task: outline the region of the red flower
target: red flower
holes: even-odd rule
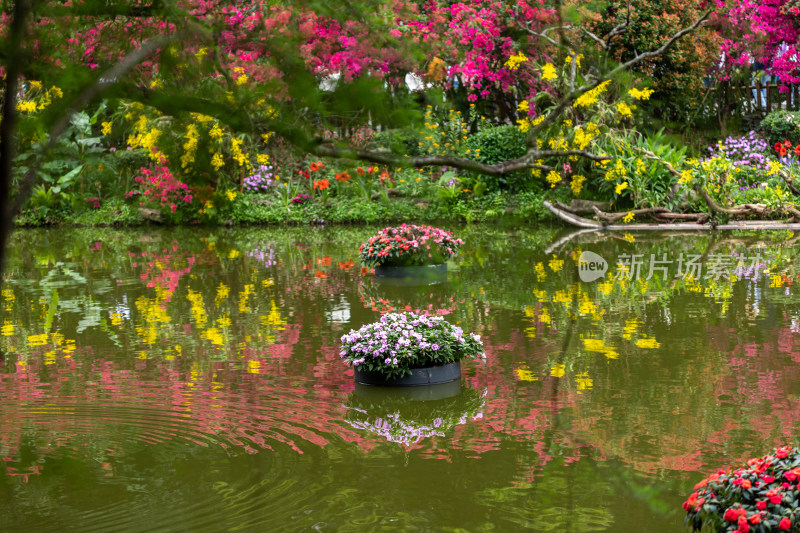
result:
[[[751,482],[748,480],[747,479],[743,479],[741,482],[741,487],[744,489],[750,489],[751,487]]]
[[[781,156],[785,156],[787,155],[787,151],[786,148],[782,147],[781,146],[780,152],[779,152]]]
[[[784,517],[778,524],[779,530],[784,531],[788,531],[791,527],[791,521],[788,517]]]
[[[782,144],[780,143],[776,143],[774,146],[775,151],[778,152],[782,148]]]
[[[758,500],[756,504],[756,508],[759,510],[765,510],[767,506],[767,504],[766,500]]]
[[[794,151],[796,155],[800,156],[800,144],[798,144],[794,149]]]
[[[791,142],[787,140],[784,141],[784,146],[787,148],[791,148]]]

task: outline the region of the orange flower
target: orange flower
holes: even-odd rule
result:
[[[335,180],[345,182],[349,182],[350,178],[349,174],[345,172],[341,173],[336,173],[335,178]]]
[[[319,170],[319,168],[320,168],[318,163],[311,163],[309,166],[310,171],[315,172]]]
[[[380,174],[380,177],[381,185],[384,181],[389,180],[389,176],[388,172],[385,172],[385,171]]]
[[[364,172],[364,169],[362,167],[358,167],[356,170],[356,171],[359,176],[363,176]]]
[[[370,174],[377,170],[373,166],[369,166],[367,169],[367,173]]]
[[[329,182],[326,178],[321,180],[315,181],[313,185],[313,189],[315,189],[324,190],[329,188]]]

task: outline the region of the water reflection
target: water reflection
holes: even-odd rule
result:
[[[466,424],[469,419],[482,419],[482,411],[485,401],[485,391],[481,393],[470,387],[461,387],[460,381],[441,384],[424,386],[391,388],[356,384],[355,391],[344,405],[349,410],[345,420],[354,428],[367,431],[384,438],[389,441],[409,446],[434,436],[443,437],[457,425]]]
[[[681,502],[702,473],[735,463],[793,438],[799,423],[800,308],[797,296],[797,236],[787,232],[617,236],[592,232],[569,238],[549,229],[507,232],[483,227],[457,229],[466,246],[441,283],[416,287],[387,286],[358,264],[357,247],[374,228],[199,230],[35,230],[16,233],[0,298],[0,473],[0,530],[60,530],[80,524],[88,530],[190,529],[197,531],[285,529],[333,531],[408,530],[621,530],[676,531],[682,526]],[[365,397],[338,356],[341,335],[396,309],[439,315],[484,338],[487,361],[464,363],[460,393],[428,401]],[[646,275],[647,260],[693,256],[703,270],[693,277]],[[590,250],[609,261],[609,275],[588,284],[578,279],[579,257]],[[757,256],[760,260],[733,266],[729,276],[706,276],[713,260]],[[621,276],[616,264],[640,253],[643,276]]]

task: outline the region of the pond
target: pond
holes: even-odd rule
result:
[[[584,234],[570,237],[563,228],[522,228],[511,231],[481,226],[453,228],[466,244],[441,283],[420,286],[385,283],[359,264],[356,248],[377,228],[113,229],[21,230],[14,235],[2,290],[0,324],[0,531],[439,531],[443,532],[534,531],[628,531],[675,532],[684,530],[682,505],[695,483],[709,473],[793,440],[800,416],[800,311],[797,301],[798,237],[790,233],[718,232],[711,234]],[[439,315],[484,338],[487,360],[464,363],[461,386],[426,400],[354,386],[353,371],[339,360],[340,336],[397,309]]]

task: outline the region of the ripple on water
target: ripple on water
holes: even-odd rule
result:
[[[358,435],[342,422],[342,395],[321,399],[289,382],[263,376],[243,376],[233,391],[231,384],[132,379],[133,374],[117,373],[99,381],[34,383],[19,375],[3,375],[0,379],[0,402],[3,406],[0,422],[0,452],[7,475],[2,482],[14,485],[14,498],[0,504],[1,529],[61,530],[80,524],[81,531],[208,530],[233,529],[240,525],[281,528],[283,521],[298,520],[310,527],[319,521],[314,512],[304,513],[333,480],[318,473],[329,471],[328,443],[334,442],[338,456],[359,450],[343,441],[357,440]],[[25,479],[14,483],[13,474]]]

